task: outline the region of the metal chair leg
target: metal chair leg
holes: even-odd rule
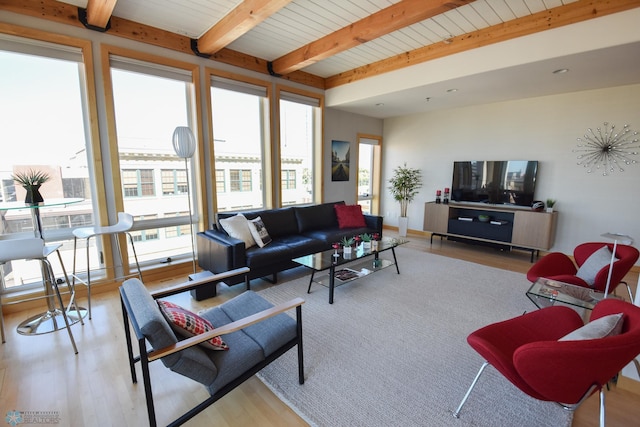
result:
[[[58,302],[60,306],[61,313],[71,342],[76,355],[78,352],[77,348],[71,329],[71,325],[68,319],[67,314],[59,289],[58,285],[55,279],[55,275],[52,266],[48,260],[42,261],[46,264],[48,272],[48,278],[45,278],[45,280],[49,280],[51,285],[55,292]]]
[[[605,427],[605,395],[604,388],[600,388],[600,393],[599,391],[600,397],[600,416],[599,423],[600,427]]]
[[[459,418],[461,409],[463,407],[472,391],[481,375],[486,367],[490,364],[490,363],[485,361],[479,370],[477,374],[462,400],[457,408],[453,413],[454,418]]]

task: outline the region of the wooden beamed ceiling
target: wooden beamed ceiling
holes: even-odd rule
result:
[[[334,87],[445,56],[542,31],[591,19],[609,14],[640,7],[640,0],[582,0],[512,20],[480,30],[455,37],[326,78],[301,71],[304,67],[348,49],[471,2],[471,0],[403,0],[282,56],[272,62],[226,48],[231,43],[289,4],[293,0],[244,0],[200,37],[197,41],[197,53],[209,55],[213,60],[259,72],[272,74],[291,81],[322,89]],[[105,28],[109,22],[108,33],[114,35],[187,53],[193,53],[192,40],[187,37],[128,20],[112,15],[118,0],[88,0],[86,12],[87,23],[94,27]],[[82,26],[78,19],[78,10],[73,6],[53,0],[1,0],[0,9],[77,26]]]

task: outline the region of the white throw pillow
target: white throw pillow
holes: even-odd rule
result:
[[[244,215],[240,214],[228,218],[220,219],[219,221],[224,230],[232,237],[243,241],[247,249],[255,245],[255,241],[249,228],[248,221]]]
[[[582,279],[591,286],[593,286],[597,273],[604,267],[610,264],[612,253],[607,246],[604,246],[593,253],[592,253],[580,267],[576,274],[576,276]]]
[[[590,322],[584,326],[570,333],[559,339],[559,341],[582,340],[586,340],[603,338],[620,334],[623,326],[623,312],[602,317]]]
[[[247,222],[251,233],[254,239],[256,244],[261,248],[272,241],[272,240],[260,216],[259,216],[254,219]]]

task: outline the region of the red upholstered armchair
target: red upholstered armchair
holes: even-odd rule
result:
[[[605,291],[608,277],[611,253],[614,245],[600,242],[591,242],[578,245],[574,250],[574,258],[577,265],[565,254],[558,252],[549,253],[532,266],[526,276],[531,282],[535,282],[540,276],[562,282],[594,289],[603,292]],[[616,250],[616,260],[614,261],[609,291],[611,294],[621,282],[626,285],[631,301],[634,299],[628,284],[622,280],[638,259],[639,251],[633,246],[618,244]],[[608,260],[605,265],[595,269],[591,283],[584,279],[585,274],[578,274],[579,270],[587,261],[590,257],[604,246],[608,247],[609,251]]]
[[[583,326],[580,316],[571,308],[560,306],[552,306],[508,320],[483,327],[469,335],[468,342],[486,361],[481,368],[454,414],[457,417],[486,366],[490,364],[522,391],[536,399],[557,402],[568,410],[574,410],[595,391],[600,390],[600,423],[604,427],[604,395],[603,386],[640,353],[640,308],[624,301],[616,299],[605,299],[596,305],[591,316],[591,323],[584,328],[594,327],[593,321],[612,314],[623,313],[621,334],[592,339],[574,338],[559,341],[559,339]]]

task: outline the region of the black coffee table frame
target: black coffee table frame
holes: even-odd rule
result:
[[[333,305],[334,299],[334,291],[336,286],[336,280],[335,275],[338,267],[347,267],[358,261],[362,261],[373,256],[373,261],[371,267],[363,268],[359,271],[354,270],[355,276],[344,280],[337,279],[343,284],[352,281],[390,266],[395,265],[397,274],[400,274],[399,268],[395,252],[396,247],[407,242],[407,240],[401,239],[384,239],[379,241],[377,250],[366,250],[360,247],[349,255],[345,255],[342,251],[329,250],[293,259],[293,261],[306,267],[312,270],[307,292],[310,293],[311,289],[316,273],[328,270],[329,303]],[[391,250],[393,257],[393,261],[379,258],[380,252]],[[315,282],[324,285],[322,281]]]

